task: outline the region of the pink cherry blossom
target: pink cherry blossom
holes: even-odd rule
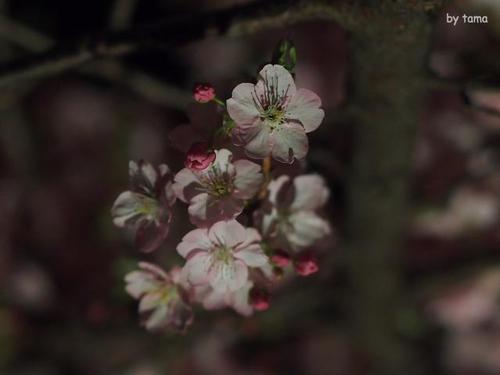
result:
[[[260,72],[257,84],[242,83],[235,87],[232,93],[232,98],[227,100],[227,111],[236,124],[233,133],[234,142],[244,147],[248,156],[256,158],[264,158],[270,155],[277,160],[286,163],[292,163],[294,159],[302,159],[306,156],[308,149],[308,139],[306,134],[318,128],[324,117],[324,111],[320,108],[322,100],[313,92],[306,89],[297,89],[293,77],[283,66],[267,64]]]
[[[215,90],[213,86],[205,83],[205,84],[196,84],[193,90],[193,96],[196,101],[200,103],[207,103],[211,101],[215,98]]]
[[[217,222],[210,229],[204,228],[198,228],[186,234],[177,248],[178,253],[187,260],[183,270],[186,279],[194,286],[209,285],[218,292],[224,293],[228,291],[233,292],[243,287],[248,280],[250,267],[261,267],[269,262],[261,247],[261,237],[255,228],[246,228],[234,220]]]
[[[126,284],[126,291],[134,298],[140,300],[139,307],[139,312],[143,315],[144,319],[143,323],[146,329],[153,331],[162,330],[168,328],[179,330],[183,330],[192,323],[193,319],[192,309],[189,305],[189,296],[180,278],[181,272],[180,268],[174,268],[168,273],[156,266],[152,264],[140,261],[139,266],[140,270],[133,271],[127,274],[125,278]]]
[[[174,192],[180,200],[189,203],[188,211],[193,224],[204,227],[221,220],[233,219],[241,213],[245,204],[246,200],[253,198],[260,188],[263,179],[260,166],[247,160],[232,161],[232,153],[226,149],[215,150],[216,158],[208,168],[199,171],[186,168],[177,173],[173,187]]]
[[[292,180],[288,176],[284,175],[271,181],[268,187],[268,203],[254,216],[260,223],[263,236],[270,241],[277,247],[297,251],[308,247],[331,232],[328,222],[316,213],[326,202],[329,196],[329,191],[323,178],[317,175],[301,175]]]
[[[176,199],[172,186],[171,175],[168,167],[164,163],[157,168],[143,161],[136,162],[132,161],[129,164],[130,189],[120,194],[115,201],[111,210],[114,224],[119,227],[129,227],[135,230],[136,242],[141,251],[148,252],[156,250],[167,236],[171,219],[171,208]]]
[[[215,159],[216,155],[214,151],[208,150],[208,144],[205,142],[197,142],[191,146],[187,154],[185,162],[185,167],[192,170],[200,171],[205,169],[210,166]]]
[[[196,300],[202,303],[203,307],[207,310],[216,310],[230,307],[243,316],[248,316],[252,315],[254,308],[250,305],[249,296],[249,292],[253,286],[253,281],[248,280],[242,287],[235,291],[228,290],[222,291],[215,289],[208,285],[196,288],[197,292],[195,294]]]

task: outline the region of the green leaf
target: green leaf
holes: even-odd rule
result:
[[[293,73],[296,65],[297,59],[297,55],[296,48],[292,41],[288,39],[282,39],[278,44],[273,54],[273,63],[278,64],[283,66],[291,73]]]

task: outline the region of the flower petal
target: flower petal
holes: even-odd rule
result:
[[[208,236],[213,243],[222,245],[231,248],[245,241],[246,235],[246,230],[240,223],[235,220],[230,220],[228,221],[221,221],[216,223],[209,229]]]
[[[216,290],[221,292],[228,291],[234,291],[242,287],[246,282],[248,278],[248,268],[240,259],[228,262],[220,261],[214,262],[210,269],[208,278],[211,286]]]
[[[293,247],[295,249],[311,246],[315,242],[330,233],[330,227],[328,222],[313,212],[307,211],[300,211],[289,216],[289,221],[294,230],[285,232],[287,239]]]
[[[188,258],[191,252],[198,250],[208,251],[212,246],[212,244],[208,237],[208,230],[203,228],[199,228],[193,230],[189,232],[183,237],[181,242],[177,246],[177,251],[183,258]]]
[[[189,283],[193,285],[205,285],[208,281],[209,267],[210,269],[211,261],[210,256],[205,252],[199,252],[189,259],[184,266],[182,271]]]
[[[295,96],[296,88],[293,77],[287,69],[280,65],[266,64],[259,73],[258,83],[255,86],[255,92],[259,97],[266,92],[270,92],[275,93],[280,96],[284,96],[291,97]]]
[[[234,183],[236,189],[234,193],[234,196],[241,199],[251,199],[259,190],[263,181],[263,176],[261,172],[261,166],[248,160],[241,159],[234,162],[233,164],[235,168],[236,172]]]
[[[176,196],[182,201],[187,203],[195,195],[199,194],[199,191],[197,189],[200,185],[200,183],[197,175],[190,170],[186,168],[184,168],[177,173],[174,178],[174,182],[172,188]]]
[[[308,140],[303,127],[301,125],[294,123],[284,123],[280,128],[273,132],[274,140],[274,145],[272,149],[272,156],[277,160],[286,163],[292,163],[294,158],[301,160],[306,156],[308,149]]]
[[[239,250],[234,253],[234,257],[243,261],[247,266],[252,267],[260,267],[267,263],[268,259],[262,250],[261,245],[256,243],[248,246]]]
[[[232,90],[232,98],[228,99],[226,103],[229,116],[238,124],[244,124],[253,123],[259,115],[259,112],[255,104],[254,97],[253,98],[255,85],[249,83],[241,83]]]
[[[329,191],[323,178],[318,175],[302,175],[295,178],[293,184],[295,189],[294,199],[290,207],[291,211],[302,210],[314,210],[325,204],[329,196]]]
[[[303,126],[306,133],[308,133],[317,129],[323,120],[325,115],[323,110],[319,108],[321,105],[321,98],[313,92],[307,89],[299,89],[291,99],[287,108],[287,118],[298,120]]]
[[[111,210],[111,214],[113,217],[113,223],[119,227],[131,226],[136,224],[144,216],[140,209],[143,207],[145,200],[153,200],[141,194],[129,191],[125,191],[119,195],[115,201]]]
[[[274,139],[271,134],[269,127],[267,126],[259,119],[253,125],[252,131],[254,135],[252,138],[244,136],[247,140],[246,144],[244,144],[245,151],[248,156],[254,158],[261,159],[267,157],[271,152],[274,143]]]

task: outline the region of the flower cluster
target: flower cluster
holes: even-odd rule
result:
[[[214,88],[210,84],[197,85],[192,96],[200,104],[214,102],[221,122],[208,140],[193,139],[185,156],[184,168],[173,175],[165,164],[155,167],[145,161],[129,162],[131,188],[119,195],[111,210],[115,225],[131,229],[141,250],[149,252],[160,248],[166,238],[176,200],[186,203],[191,223],[196,227],[184,235],[176,249],[185,262],[182,268],[175,267],[169,273],[150,263],[139,262],[139,269],[126,275],[126,291],[139,301],[139,312],[144,318],[145,327],[150,330],[174,329],[183,330],[193,321],[193,304],[199,304],[208,310],[228,307],[245,316],[269,308],[272,288],[286,272],[306,276],[319,271],[316,243],[330,234],[330,226],[320,213],[328,199],[329,191],[323,178],[312,173],[291,177],[286,168],[296,160],[304,159],[308,151],[308,133],[319,127],[324,116],[319,97],[311,91],[297,88],[292,75],[284,66],[268,64],[259,72],[256,83],[241,83],[235,87],[230,98],[225,102],[217,98]]]

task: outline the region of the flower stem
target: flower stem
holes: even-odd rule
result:
[[[224,108],[225,108],[225,103],[223,101],[216,97],[214,97],[213,101],[217,104]]]
[[[261,190],[259,194],[259,199],[265,199],[267,195],[267,188],[269,183],[271,179],[271,175],[270,174],[272,163],[271,156],[268,156],[262,160],[262,169],[264,177],[264,181]]]

